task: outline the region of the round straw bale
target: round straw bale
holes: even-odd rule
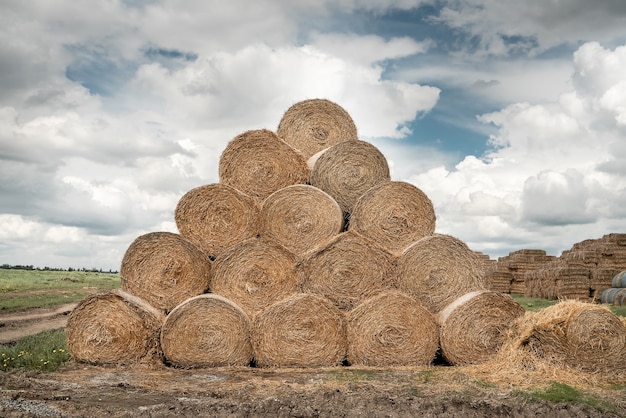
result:
[[[356,125],[346,110],[337,104],[325,99],[309,99],[297,103],[291,106],[284,114],[277,129],[277,134],[290,145],[301,152],[307,159],[319,151],[341,142],[358,140]]]
[[[373,187],[359,198],[350,217],[350,228],[368,237],[393,253],[397,254],[416,241],[423,237],[434,233],[436,219],[433,205],[429,198],[418,188],[409,183],[398,181],[387,181]]]
[[[292,185],[279,190],[270,195],[263,203],[260,214],[260,235],[273,240],[282,245],[294,254],[299,255],[317,246],[343,231],[344,222],[343,214],[338,204],[330,195],[315,187],[308,185]]]
[[[313,367],[336,366],[341,364],[345,357],[347,349],[346,324],[344,314],[325,298],[316,295],[299,293],[291,296],[270,306],[261,312],[253,319],[252,332],[252,340],[254,355],[258,367]]]
[[[435,357],[438,349],[438,327],[432,314],[414,299],[401,292],[392,290],[384,292],[363,301],[347,314],[347,325],[348,349],[347,360],[352,365],[377,366],[381,367],[392,366],[406,366],[429,365]]]
[[[482,363],[494,357],[502,346],[514,321],[525,314],[524,308],[509,295],[491,291],[474,291],[459,297],[439,313],[438,318],[440,326],[440,345],[443,358],[453,365],[462,365]]]
[[[156,308],[169,311],[180,303],[189,298],[203,293],[209,289],[211,276],[211,263],[207,256],[196,246],[179,235],[171,232],[151,232],[143,235],[135,239],[128,248],[122,260],[120,273],[122,289],[143,299]]]
[[[253,199],[232,187],[221,184],[208,184],[189,190],[179,201],[175,210],[175,219],[178,230],[183,237],[192,242],[211,257],[215,257],[225,249],[246,239],[254,237],[258,234],[259,226],[259,208]]]
[[[421,239],[409,247],[397,258],[394,279],[395,286],[416,299],[432,312],[437,313],[457,298],[467,293],[478,290],[486,290],[485,281],[480,259],[476,253],[469,249],[465,243],[458,239],[449,235],[441,234],[435,234]]]
[[[343,212],[350,213],[357,201],[366,191],[382,182],[391,180],[387,161],[383,154],[373,145],[364,141],[358,140],[339,143],[325,150],[321,155],[312,157],[316,159],[311,171],[310,184],[323,190],[332,196],[339,204]]]
[[[606,372],[625,371],[626,367],[623,360],[626,353],[626,328],[618,316],[613,313],[605,306],[582,302],[575,300],[565,300],[534,313],[525,315],[518,327],[517,333],[518,337],[515,346],[520,349],[528,350],[535,356],[549,361],[557,365],[573,367],[588,372]]]
[[[161,345],[166,361],[174,366],[186,368],[198,367],[243,366],[249,365],[252,359],[252,347],[250,337],[250,319],[241,308],[231,301],[221,296],[213,294],[204,294],[189,299],[176,307],[167,317],[161,331]]]
[[[159,335],[161,327],[165,319],[165,315],[144,301],[119,289],[92,294],[84,299],[73,309],[69,315],[65,331],[69,351],[76,360],[96,364],[131,364],[143,362],[151,363],[162,361],[162,354],[159,343]]]
[[[263,129],[247,131],[237,136],[230,141],[220,157],[219,164],[219,175],[220,183],[231,186],[258,200],[262,200],[277,190],[290,185],[308,183],[310,171],[305,157],[281,139],[273,132]]]
[[[298,278],[295,268],[295,255],[271,240],[259,238],[252,238],[234,246],[220,255],[215,261],[213,267],[212,292],[223,296],[236,303],[251,317],[259,311],[275,302],[285,298],[297,292]]]
[[[384,290],[389,290],[392,286],[390,277],[393,267],[393,256],[388,252],[366,238],[353,231],[347,231],[337,236],[324,245],[308,253],[297,263],[297,268],[300,279],[300,287],[303,292],[317,294],[326,298],[342,310],[350,310],[361,301]]]

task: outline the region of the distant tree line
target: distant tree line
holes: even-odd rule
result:
[[[66,271],[70,272],[75,271],[89,272],[104,273],[108,273],[115,274],[119,271],[114,271],[110,269],[107,271],[103,271],[103,269],[91,268],[92,269],[82,268],[78,268],[68,267],[67,269],[50,267],[46,266],[42,268],[40,267],[35,267],[32,265],[18,265],[0,264],[0,269],[11,269],[26,270],[49,271]]]

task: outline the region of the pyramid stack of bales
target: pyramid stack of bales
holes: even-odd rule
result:
[[[219,182],[194,188],[181,196],[173,215],[179,232],[151,232],[132,241],[121,263],[121,290],[98,293],[82,301],[70,315],[66,331],[69,349],[77,360],[99,364],[157,362],[181,368],[235,366],[280,367],[307,367],[364,365],[381,367],[431,365],[439,352],[452,365],[476,364],[491,360],[506,343],[512,327],[525,316],[523,308],[509,296],[487,289],[484,272],[488,262],[456,237],[435,232],[436,213],[428,196],[415,185],[391,179],[387,161],[376,147],[357,138],[356,127],[349,114],[337,104],[322,98],[296,103],[285,112],[276,133],[264,129],[242,133],[229,142],[219,160]]]

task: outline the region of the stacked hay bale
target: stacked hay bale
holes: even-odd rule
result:
[[[130,245],[121,263],[122,291],[106,292],[84,300],[73,312],[66,331],[71,352],[78,360],[96,363],[159,361],[178,368],[258,365],[262,367],[311,367],[344,365],[395,366],[432,364],[439,349],[450,364],[473,364],[486,361],[504,344],[504,337],[523,309],[509,296],[488,290],[485,275],[489,261],[452,235],[435,233],[436,215],[431,201],[422,190],[411,184],[391,179],[386,159],[376,147],[357,138],[355,124],[342,107],[326,100],[305,100],[286,110],[276,133],[266,130],[247,131],[233,138],[219,158],[219,183],[197,187],[182,195],[174,211],[178,233],[156,232],[143,235]]]
[[[498,259],[494,269],[488,272],[487,280],[491,283],[491,290],[507,293],[525,294],[527,288],[526,277],[526,273],[540,269],[547,263],[553,261],[556,257],[547,255],[544,250],[536,249],[525,249],[512,252],[507,255]]]
[[[602,291],[600,299],[601,303],[612,304],[616,306],[621,306],[626,305],[626,269],[614,275],[612,279],[611,286],[613,286]]]

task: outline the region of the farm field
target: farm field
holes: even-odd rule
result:
[[[310,369],[266,369],[239,367],[227,367],[184,370],[150,364],[134,366],[97,366],[74,362],[69,357],[62,328],[68,313],[76,303],[94,291],[119,287],[119,276],[115,274],[88,272],[27,271],[7,270],[13,275],[0,275],[0,339],[11,329],[10,318],[31,316],[25,322],[32,325],[41,324],[50,319],[59,321],[46,326],[47,331],[9,343],[0,343],[0,353],[21,359],[20,367],[0,368],[0,417],[58,416],[310,416],[415,416],[448,417],[513,416],[522,417],[539,416],[626,417],[626,382],[605,381],[592,376],[588,380],[556,375],[542,377],[533,372],[527,376],[512,376],[510,381],[492,378],[484,371],[469,367],[450,367],[437,362],[435,366],[383,368],[345,367]],[[538,310],[555,302],[514,295],[526,310]],[[616,314],[626,316],[622,307],[614,307]]]

